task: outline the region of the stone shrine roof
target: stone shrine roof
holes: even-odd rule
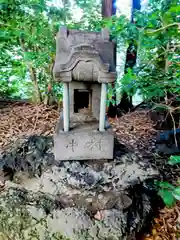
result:
[[[103,28],[101,32],[88,32],[76,30],[69,30],[64,27],[61,27],[57,35],[56,42],[56,54],[55,65],[53,71],[56,80],[67,82],[69,82],[73,80],[78,81],[114,82],[116,77],[116,68],[114,60],[114,55],[115,45],[110,39],[108,30]]]

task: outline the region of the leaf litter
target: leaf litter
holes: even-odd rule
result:
[[[42,104],[40,105],[27,104],[27,103],[22,104],[17,102],[17,103],[8,105],[1,109],[0,110],[0,149],[4,148],[12,142],[13,142],[20,138],[25,136],[38,135],[48,136],[53,134],[57,121],[59,117],[59,113],[54,106],[47,106]]]

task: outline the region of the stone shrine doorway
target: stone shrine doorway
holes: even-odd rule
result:
[[[92,90],[80,89],[74,89],[74,113],[78,113],[83,110],[85,110],[91,112],[92,108],[91,110],[92,102]]]

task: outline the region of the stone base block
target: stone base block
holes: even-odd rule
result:
[[[68,132],[64,132],[58,129],[54,136],[54,148],[55,160],[59,161],[60,160],[77,160],[100,159],[113,159],[114,141],[114,136],[112,130],[108,128],[108,131],[102,132],[98,132],[98,124],[83,124],[78,126],[74,126],[73,129]]]

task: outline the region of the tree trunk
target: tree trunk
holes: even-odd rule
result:
[[[42,102],[42,98],[39,87],[37,80],[36,73],[35,69],[33,67],[29,66],[29,70],[32,82],[33,82],[35,94],[35,99],[37,103],[41,103]]]
[[[136,63],[137,53],[137,47],[134,40],[132,40],[127,50],[126,60],[125,69],[125,73],[126,73],[128,68],[132,68],[134,67]],[[132,97],[128,97],[126,93],[125,92],[121,92],[122,96],[120,104],[119,103],[118,108],[123,110],[123,111],[127,112],[133,108],[132,101]],[[134,22],[134,10],[140,10],[141,6],[140,4],[140,0],[133,0],[132,3],[132,11],[131,22]]]
[[[112,0],[102,0],[102,17],[111,17],[112,15]]]
[[[35,93],[35,98],[37,99],[35,99],[37,103],[41,103],[42,102],[42,98],[39,87],[37,80],[36,72],[35,68],[32,67],[30,62],[28,61],[26,61],[27,67],[28,67],[32,82],[33,82]],[[20,45],[22,49],[25,52],[23,53],[27,52],[28,52],[28,51],[25,46],[24,41],[25,40],[20,37],[19,40]]]
[[[46,91],[46,95],[44,99],[44,104],[47,105],[51,105],[51,103],[59,102],[57,101],[59,100],[55,98],[55,95],[53,91],[53,78],[54,78],[53,74],[53,70],[55,62],[55,57],[54,59],[53,57],[52,62],[49,66],[48,68],[48,72],[50,76],[50,78],[48,82],[48,85]]]
[[[102,17],[105,18],[109,18],[116,14],[116,8],[115,6],[116,0],[102,0]],[[108,109],[108,116],[111,117],[115,117],[116,113],[116,107],[114,106],[113,105],[111,101]],[[114,54],[114,61],[116,65],[116,47],[115,45]],[[112,98],[114,102],[116,102],[116,98],[114,94],[112,97]],[[112,87],[115,88],[115,84],[113,82]]]

